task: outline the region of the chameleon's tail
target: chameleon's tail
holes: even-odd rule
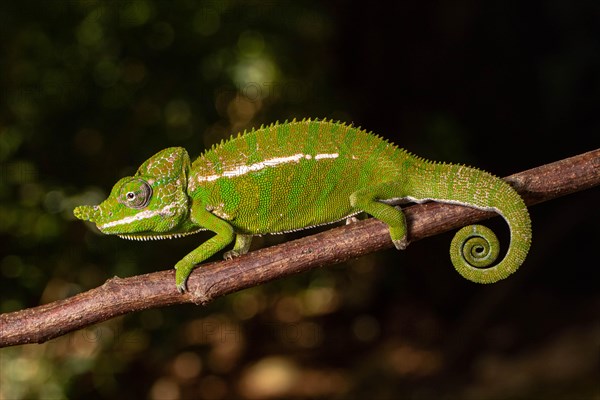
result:
[[[458,231],[453,240],[450,249],[450,256],[453,264],[458,272],[467,279],[479,283],[491,283],[504,279],[517,270],[526,258],[531,242],[531,223],[527,208],[522,198],[508,183],[484,171],[459,165],[431,163],[420,164],[414,178],[420,181],[412,187],[417,202],[430,200],[466,206],[499,213],[506,221],[510,229],[510,245],[504,258],[491,268],[499,253],[499,241],[492,231],[482,225],[473,225],[465,227]]]

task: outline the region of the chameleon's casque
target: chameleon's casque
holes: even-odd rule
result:
[[[459,165],[430,162],[414,156],[377,136],[355,127],[335,122],[309,119],[272,125],[248,132],[212,147],[192,163],[184,148],[168,148],[156,154],[140,166],[135,176],[123,178],[114,186],[108,199],[98,206],[81,206],[73,210],[77,218],[94,222],[103,233],[141,240],[172,238],[208,229],[216,234],[175,264],[177,289],[184,292],[187,279],[194,267],[235,240],[233,249],[225,253],[225,259],[247,253],[253,235],[287,232],[346,219],[364,211],[389,225],[391,239],[398,249],[404,249],[408,243],[404,214],[392,205],[406,200],[415,202],[434,201],[457,204],[500,213],[509,224],[511,235],[510,246],[503,260],[491,267],[498,254],[499,243],[492,231],[479,225],[465,227],[457,233],[451,245],[451,260],[460,274],[473,282],[490,283],[506,278],[522,264],[529,250],[531,239],[530,218],[524,202],[514,189],[502,180],[484,171]]]

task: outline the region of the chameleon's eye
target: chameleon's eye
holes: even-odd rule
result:
[[[131,208],[138,209],[144,208],[149,204],[152,194],[152,187],[145,181],[135,177],[121,187],[121,194],[119,197],[119,202]]]

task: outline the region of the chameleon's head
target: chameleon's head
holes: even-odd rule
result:
[[[99,205],[93,206],[81,206],[74,209],[74,215],[79,219],[95,223],[100,231],[107,234],[115,234],[134,239],[140,239],[168,237],[170,233],[177,232],[178,228],[188,216],[187,177],[190,166],[189,156],[184,148],[168,148],[158,153],[142,164],[134,176],[122,178],[114,186],[108,198]]]

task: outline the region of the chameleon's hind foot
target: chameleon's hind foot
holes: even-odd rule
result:
[[[346,217],[345,224],[348,225],[358,222],[359,220],[356,216],[352,216],[347,218]]]
[[[232,249],[233,250],[226,251],[223,255],[224,260],[230,260],[234,258],[236,258],[244,254],[239,251]]]
[[[252,235],[238,234],[236,236],[235,243],[233,249],[225,252],[223,256],[225,260],[230,260],[245,254],[249,251],[252,240]]]
[[[395,240],[393,238],[392,241],[393,243],[397,250],[405,250],[410,243],[405,235],[403,238]]]

